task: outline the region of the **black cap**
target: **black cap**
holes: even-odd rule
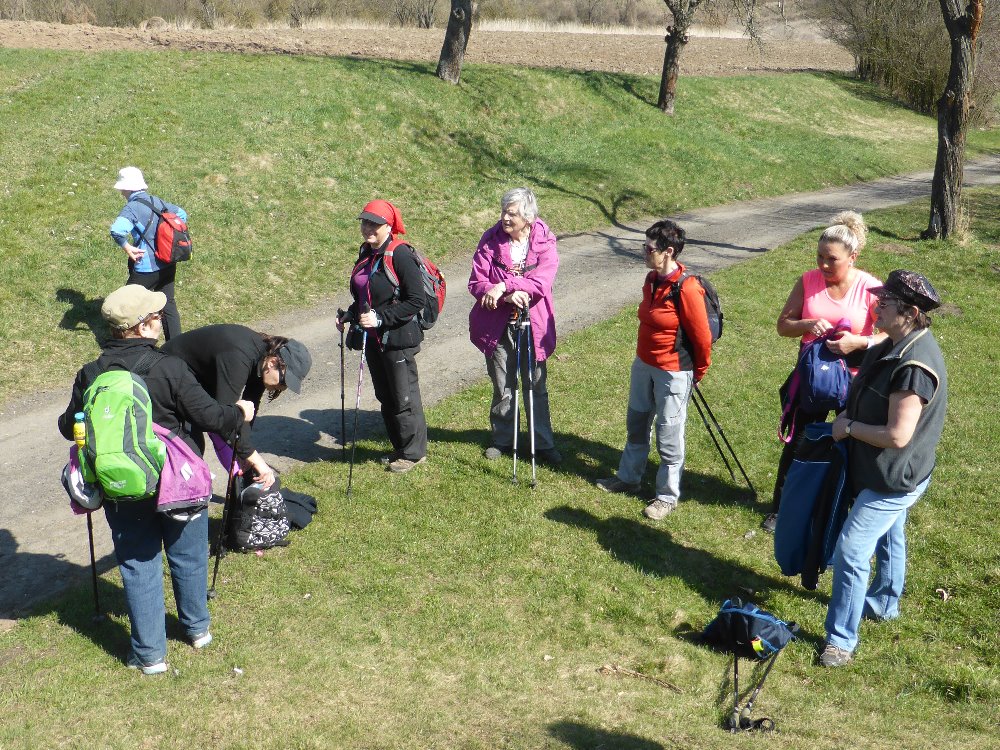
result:
[[[896,297],[904,302],[915,306],[924,312],[928,312],[940,306],[941,302],[940,297],[927,278],[916,272],[899,269],[891,272],[882,286],[873,288],[869,291],[878,296],[890,295]]]
[[[305,346],[292,338],[276,352],[285,365],[284,380],[288,388],[296,393],[300,393],[302,382],[310,370],[312,362],[311,356]]]
[[[389,223],[387,219],[377,214],[367,211],[362,211],[357,219],[363,220],[380,225]]]

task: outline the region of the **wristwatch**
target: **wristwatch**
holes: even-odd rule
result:
[[[852,427],[854,420],[850,420],[847,424],[845,428],[845,435],[850,436],[852,431]]]

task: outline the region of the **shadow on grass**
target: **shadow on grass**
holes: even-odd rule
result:
[[[806,591],[784,580],[765,575],[734,561],[720,558],[706,551],[675,542],[670,532],[661,528],[655,528],[644,522],[615,516],[603,520],[586,509],[562,506],[544,512],[547,519],[593,532],[597,542],[616,560],[635,569],[641,573],[662,578],[677,578],[711,604],[715,605],[742,591],[752,590],[758,603],[766,602],[769,592],[779,590],[820,601],[826,598],[820,593]]]
[[[82,293],[76,290],[64,287],[57,290],[55,297],[58,302],[69,305],[69,309],[67,309],[59,323],[60,328],[68,330],[79,330],[82,324],[87,327],[99,345],[103,343],[107,337],[107,326],[104,322],[100,313],[103,297],[89,299]]]
[[[605,748],[619,750],[663,750],[664,746],[659,743],[628,733],[611,731],[587,725],[576,721],[562,720],[549,725],[548,730],[551,736],[572,748],[580,750],[596,750],[600,748]]]

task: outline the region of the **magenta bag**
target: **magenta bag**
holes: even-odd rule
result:
[[[205,460],[179,436],[154,423],[153,427],[154,433],[166,444],[166,459],[161,472],[157,500],[157,510],[160,512],[205,505],[212,494],[212,478],[210,470]]]
[[[78,447],[75,443],[70,446],[69,461],[62,470],[61,479],[63,486],[69,496],[71,511],[77,515],[84,515],[92,512],[100,507],[103,501],[103,495],[99,485],[87,483],[83,478],[78,456]]]

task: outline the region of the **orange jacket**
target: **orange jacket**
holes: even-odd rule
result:
[[[711,364],[711,335],[704,300],[705,292],[698,280],[690,277],[681,286],[678,305],[678,298],[671,299],[677,281],[684,271],[684,266],[678,263],[678,268],[663,281],[654,270],[647,275],[643,288],[643,299],[638,308],[639,327],[637,343],[637,355],[643,362],[659,369],[670,371],[694,370],[694,381],[700,381]],[[678,328],[683,330],[682,345],[678,346]]]

